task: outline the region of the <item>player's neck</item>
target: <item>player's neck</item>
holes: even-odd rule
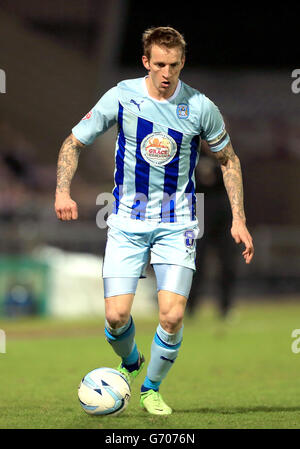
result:
[[[156,100],[161,101],[167,100],[168,99],[173,96],[177,88],[179,81],[179,79],[177,83],[172,89],[161,92],[160,90],[155,87],[150,77],[151,76],[146,76],[145,81],[146,88],[148,92],[148,95]]]

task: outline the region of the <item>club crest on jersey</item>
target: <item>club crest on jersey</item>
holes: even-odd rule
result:
[[[169,163],[174,157],[176,153],[177,149],[177,145],[175,141],[172,137],[165,133],[161,132],[155,132],[146,136],[141,143],[141,153],[143,157],[150,165],[159,166],[163,166]]]
[[[189,116],[189,109],[188,105],[184,103],[179,103],[177,107],[177,114],[178,118],[183,119],[187,119]]]

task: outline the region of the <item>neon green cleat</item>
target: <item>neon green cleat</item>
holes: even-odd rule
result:
[[[150,414],[159,415],[168,415],[172,413],[172,409],[164,402],[160,393],[151,389],[145,393],[141,393],[140,404],[142,408],[146,409]]]
[[[139,354],[139,367],[138,369],[131,372],[129,371],[124,367],[122,367],[122,361],[120,364],[116,369],[123,375],[129,384],[130,385],[132,384],[134,380],[142,370],[144,366],[145,362],[145,360],[144,356],[140,353]]]

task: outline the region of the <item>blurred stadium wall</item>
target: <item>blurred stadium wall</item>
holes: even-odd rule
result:
[[[232,138],[233,145],[242,161],[247,219],[254,238],[256,253],[252,266],[245,266],[241,257],[238,269],[238,298],[264,296],[275,299],[286,293],[300,297],[300,217],[298,196],[300,163],[299,96],[291,91],[294,58],[288,59],[286,47],[284,60],[278,60],[272,67],[272,58],[283,49],[278,47],[277,38],[261,40],[261,52],[257,43],[263,28],[256,27],[256,36],[249,36],[245,13],[239,12],[246,31],[244,36],[241,23],[239,29],[242,44],[235,35],[222,53],[216,53],[217,64],[210,58],[212,45],[218,45],[222,36],[212,37],[206,38],[207,26],[203,21],[192,23],[191,14],[161,9],[159,17],[154,18],[155,8],[145,15],[139,2],[117,0],[109,2],[99,0],[45,1],[30,0],[1,1],[0,8],[0,69],[5,71],[7,81],[6,94],[0,94],[0,215],[1,246],[0,275],[0,311],[14,283],[21,288],[15,290],[24,303],[30,284],[36,296],[36,313],[67,314],[102,313],[101,263],[107,231],[96,227],[96,198],[99,193],[113,191],[114,141],[117,129],[111,130],[82,153],[78,170],[72,185],[72,194],[79,206],[79,222],[58,223],[53,211],[57,155],[61,144],[72,128],[90,109],[104,92],[119,80],[144,75],[141,63],[141,33],[148,26],[163,24],[175,26],[184,33],[189,45],[186,65],[181,79],[202,91],[220,107]],[[218,270],[216,257],[211,252],[206,271],[206,290],[211,295]],[[146,310],[154,304],[155,287],[148,283],[140,302]],[[63,311],[61,304],[69,291],[67,304]],[[255,48],[245,47],[252,37]],[[90,270],[93,275],[89,283],[87,275]],[[204,52],[206,44],[211,50]],[[149,281],[154,281],[151,271]],[[248,64],[241,58],[248,57]]]

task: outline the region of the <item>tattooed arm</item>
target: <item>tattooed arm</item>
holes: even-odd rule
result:
[[[232,211],[232,224],[231,233],[236,243],[244,243],[245,247],[243,254],[246,263],[250,263],[254,254],[254,250],[252,238],[246,227],[246,219],[244,209],[243,186],[242,175],[240,163],[238,156],[236,155],[230,141],[225,147],[225,148],[220,151],[213,153],[217,160],[219,161],[223,175],[224,184],[226,188]]]
[[[77,203],[71,199],[70,190],[71,182],[78,166],[78,160],[81,150],[84,146],[80,141],[76,139],[74,135],[71,133],[63,143],[59,153],[57,167],[57,182],[56,191],[55,210],[57,217],[62,220],[78,219]]]

